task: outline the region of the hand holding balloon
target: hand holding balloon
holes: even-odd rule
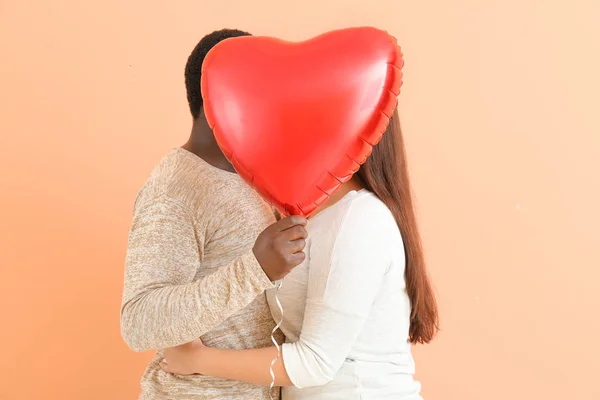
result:
[[[308,221],[304,217],[298,216],[293,216],[281,219],[267,228],[260,234],[255,243],[253,250],[256,258],[271,281],[276,281],[282,279],[295,267],[302,263],[306,257],[303,251],[306,243],[307,234],[306,227]]]

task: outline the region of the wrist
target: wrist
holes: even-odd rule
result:
[[[255,284],[263,290],[270,289],[274,287],[273,280],[268,271],[263,265],[259,257],[254,249],[248,254],[248,257],[245,261],[247,262],[246,266],[248,271],[250,275],[253,279],[252,280]]]
[[[208,347],[201,347],[198,351],[194,358],[194,369],[196,374],[206,375],[210,375],[210,369],[211,363],[215,356],[214,351],[215,349]]]

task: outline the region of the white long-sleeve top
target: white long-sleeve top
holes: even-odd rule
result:
[[[414,364],[408,341],[410,306],[404,281],[405,256],[401,235],[393,216],[385,204],[370,192],[363,190],[350,193],[337,203],[310,219],[308,227],[309,237],[305,251],[308,256],[305,262],[293,270],[285,279],[278,295],[284,311],[281,329],[287,338],[282,350],[283,360],[287,372],[295,387],[283,388],[282,400],[313,399],[325,400],[334,399],[374,399],[419,400],[420,384],[413,380]],[[267,295],[273,316],[277,322],[281,315],[275,301],[273,289]]]

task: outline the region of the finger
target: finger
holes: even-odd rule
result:
[[[308,233],[305,227],[303,226],[298,226],[298,225],[288,229],[281,233],[285,239],[286,240],[291,242],[300,239],[305,239],[308,237]]]
[[[291,228],[299,225],[302,226],[306,226],[308,222],[309,221],[305,218],[301,216],[292,216],[281,219],[280,221],[276,222],[277,230],[280,231],[284,231]]]
[[[298,252],[294,254],[293,254],[288,257],[288,262],[294,267],[295,267],[301,264],[306,258],[306,254],[303,252]]]
[[[160,368],[165,372],[169,373],[173,373],[169,367],[169,366],[164,360],[160,362]]]
[[[306,240],[302,238],[296,240],[290,241],[287,247],[288,251],[291,253],[297,253],[303,251],[306,245]]]

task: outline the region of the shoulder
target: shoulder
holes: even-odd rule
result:
[[[335,204],[315,216],[309,224],[309,231],[318,236],[320,242],[327,242],[331,244],[342,241],[345,245],[375,239],[385,244],[400,238],[399,230],[394,217],[388,207],[374,194],[366,190],[351,192]]]
[[[177,148],[173,150],[160,161],[153,170],[139,193],[137,203],[157,197],[169,197],[177,200],[193,209],[218,206],[225,203],[243,205],[247,203],[254,205],[258,204],[260,200],[251,188],[246,185],[238,175],[221,170],[210,165],[195,155],[185,150]]]
[[[241,220],[250,225],[257,225],[260,230],[273,221],[274,217],[270,208],[254,190],[250,187],[236,174],[223,171],[211,166],[193,154],[181,149],[174,149],[161,160],[155,167],[142,188],[139,192],[135,202],[136,209],[158,201],[176,204],[188,210],[196,219],[209,221],[214,219],[225,220],[229,218]]]
[[[363,190],[351,198],[344,206],[345,210],[343,218],[340,222],[333,250],[333,257],[338,258],[342,257],[348,260],[352,259],[354,263],[368,263],[373,270],[380,266],[382,271],[386,270],[393,260],[402,259],[404,252],[404,246],[400,230],[391,211],[378,197],[371,193]]]
[[[272,209],[260,196],[257,192],[253,189],[237,175],[231,174],[219,186],[214,188],[212,195],[213,199],[213,208],[223,216],[225,220],[232,219],[236,219],[247,225],[255,225],[259,233],[268,225],[275,222],[275,216]]]
[[[371,260],[380,260],[382,265],[403,251],[403,246],[401,234],[393,215],[387,206],[373,194],[365,190],[357,192],[351,192],[335,204],[316,216],[308,225],[311,253],[323,259],[333,260],[341,258],[355,262],[367,258]]]
[[[399,229],[395,219],[389,208],[376,196],[368,191],[364,190],[354,194],[354,195],[345,205],[345,210],[344,215],[340,229],[340,234],[346,233],[346,236],[363,237],[367,236],[378,239],[385,243],[399,235]]]

